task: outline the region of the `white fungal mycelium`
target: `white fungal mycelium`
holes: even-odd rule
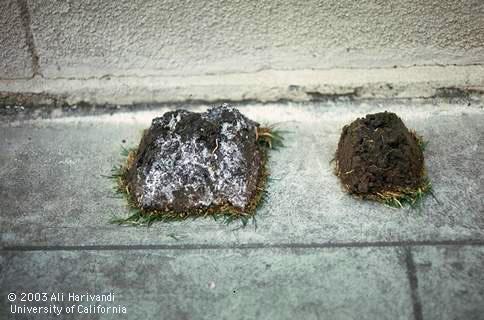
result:
[[[171,205],[181,193],[189,206],[194,207],[205,207],[225,203],[229,203],[236,207],[244,208],[250,200],[247,190],[248,186],[247,174],[254,174],[250,171],[253,164],[253,155],[243,154],[243,144],[250,143],[255,144],[255,137],[256,123],[246,118],[236,110],[224,105],[200,115],[202,119],[216,124],[218,128],[213,141],[201,141],[200,137],[203,127],[188,137],[182,137],[177,125],[185,117],[193,114],[187,111],[181,110],[153,120],[151,129],[156,128],[161,133],[151,141],[150,147],[153,152],[150,160],[137,168],[137,182],[142,188],[136,188],[137,192],[136,196],[142,207],[161,207]],[[223,112],[232,112],[231,121],[223,121]],[[210,149],[206,146],[212,144],[216,147]],[[244,129],[245,134],[238,134]]]

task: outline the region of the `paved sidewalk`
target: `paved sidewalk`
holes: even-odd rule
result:
[[[241,228],[237,224],[227,225],[210,219],[155,225],[149,228],[118,227],[108,223],[113,215],[128,215],[123,200],[112,197],[112,181],[103,178],[119,158],[120,146],[133,146],[153,118],[171,108],[90,116],[71,116],[56,111],[47,119],[0,118],[0,244],[0,319],[51,319],[45,316],[11,317],[7,293],[24,291],[116,293],[115,304],[127,306],[127,315],[90,314],[88,319],[152,319],[286,319],[297,317],[303,319],[484,319],[484,207],[482,202],[484,113],[482,104],[399,102],[370,102],[355,104],[348,102],[309,104],[274,104],[241,106],[240,111],[261,123],[279,123],[280,128],[291,131],[286,135],[286,147],[272,153],[270,160],[271,178],[268,202],[257,212],[257,224]],[[438,201],[428,196],[420,210],[387,208],[379,204],[359,201],[343,193],[330,163],[343,125],[359,116],[386,110],[396,112],[429,143],[425,152],[427,170]],[[68,319],[86,319],[86,315],[64,315]],[[206,107],[190,107],[196,111]]]

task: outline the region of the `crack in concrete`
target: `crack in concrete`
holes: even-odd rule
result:
[[[338,248],[384,248],[388,247],[401,248],[428,246],[484,246],[484,240],[469,239],[467,240],[446,240],[428,241],[424,240],[420,241],[384,241],[366,242],[314,243],[286,243],[272,244],[256,243],[227,245],[221,244],[180,244],[126,245],[44,245],[7,245],[0,248],[0,252],[19,251],[111,251],[134,250],[237,250],[260,249],[315,249]]]
[[[17,0],[17,2],[20,12],[21,19],[25,34],[26,39],[26,43],[28,47],[28,50],[31,56],[32,70],[33,74],[31,78],[34,78],[35,76],[39,76],[43,77],[41,73],[40,74],[39,56],[37,52],[32,31],[31,26],[31,18],[29,9],[28,4],[26,0]]]
[[[412,250],[409,246],[404,248],[405,261],[407,272],[407,277],[409,282],[411,298],[413,308],[414,320],[422,320],[423,318],[422,310],[422,306],[420,298],[418,291],[418,280],[416,268],[415,263],[413,257]]]

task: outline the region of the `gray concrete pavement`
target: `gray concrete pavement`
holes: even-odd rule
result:
[[[423,319],[484,319],[484,275],[482,271],[484,264],[484,247],[427,247],[415,248],[414,258],[418,277],[418,294],[421,300]]]
[[[313,319],[375,319],[375,315],[381,314],[380,319],[412,319],[412,303],[404,264],[397,251],[391,248],[381,249],[332,249],[324,250],[302,249],[221,250],[211,251],[186,250],[148,251],[64,252],[22,252],[2,254],[2,259],[9,259],[7,270],[2,272],[0,293],[4,298],[10,291],[40,290],[51,292],[82,292],[87,290],[95,292],[115,292],[117,299],[114,304],[128,305],[128,317],[117,318],[141,319],[288,319],[292,318]],[[109,319],[115,317],[99,317]]]
[[[469,319],[483,319],[484,285],[481,272],[484,242],[484,224],[482,194],[482,144],[484,113],[482,104],[436,103],[431,100],[424,102],[332,102],[308,105],[290,104],[245,105],[239,108],[244,114],[262,123],[279,123],[280,128],[291,131],[286,136],[286,147],[272,153],[270,161],[271,177],[268,200],[257,213],[257,229],[250,225],[239,229],[209,219],[166,224],[156,224],[149,228],[118,227],[108,224],[111,214],[128,215],[123,200],[111,197],[112,182],[102,177],[119,157],[120,145],[134,145],[152,118],[170,109],[166,107],[143,111],[76,117],[55,109],[49,118],[25,120],[5,116],[0,123],[0,197],[1,201],[0,230],[1,239],[0,284],[3,306],[9,306],[4,297],[12,290],[113,291],[119,292],[119,302],[131,306],[127,318],[199,319],[218,318],[237,319],[268,318],[363,319],[454,319],[464,315]],[[343,193],[330,164],[342,126],[359,116],[384,110],[394,111],[429,142],[425,153],[427,169],[439,202],[429,196],[420,210],[388,208],[376,203],[359,201]],[[94,315],[92,319],[109,319],[107,315]],[[207,106],[190,107],[199,112]],[[1,317],[10,319],[4,310]]]
[[[90,117],[72,117],[1,124],[1,165],[2,187],[0,191],[3,204],[1,220],[2,242],[6,244],[47,245],[107,245],[122,244],[209,243],[226,244],[249,243],[292,243],[374,241],[483,240],[484,221],[479,189],[482,176],[482,158],[478,153],[484,115],[481,107],[450,105],[425,105],[415,106],[395,103],[380,106],[366,103],[355,106],[343,103],[308,106],[288,105],[248,105],[240,108],[246,115],[263,123],[279,122],[281,128],[290,131],[286,136],[286,147],[272,153],[270,161],[271,178],[268,201],[257,213],[257,231],[253,227],[235,231],[219,222],[204,220],[167,224],[158,224],[149,229],[120,228],[107,223],[114,215],[127,216],[123,199],[114,199],[111,192],[112,182],[100,176],[109,174],[112,165],[118,162],[121,145],[132,146],[139,140],[142,129],[148,126],[152,118],[169,109]],[[421,210],[388,208],[376,203],[358,201],[343,192],[330,164],[343,125],[364,114],[388,109],[399,113],[410,128],[414,128],[430,142],[425,153],[428,172],[440,204],[431,197],[427,198]],[[178,241],[168,236],[173,234],[180,236]]]

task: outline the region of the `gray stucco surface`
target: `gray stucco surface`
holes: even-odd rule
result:
[[[28,49],[25,32],[19,7],[17,1],[13,0],[2,0],[0,3],[0,79],[4,79],[27,78],[33,75],[31,54]]]
[[[340,68],[364,68],[423,65],[479,64],[484,63],[484,4],[481,0],[459,1],[356,1],[345,0],[315,1],[225,1],[218,3],[203,1],[108,1],[81,1],[29,0],[33,36],[40,59],[40,70],[45,77],[98,77],[106,75],[177,75],[249,72],[267,69],[288,70]]]
[[[329,316],[333,319],[412,319],[412,304],[404,263],[399,249],[371,249],[285,250],[279,249],[202,251],[196,250],[172,251],[42,252],[0,253],[0,263],[3,267],[0,277],[0,287],[1,305],[0,318],[7,319],[11,304],[5,298],[9,292],[51,292],[104,293],[115,292],[115,301],[104,305],[123,305],[127,307],[127,315],[63,315],[67,319],[288,319],[318,319]],[[48,317],[32,317],[32,319],[45,319]],[[69,306],[74,303],[63,303]]]
[[[418,104],[410,102],[379,105],[371,103],[329,103],[317,105],[274,104],[241,106],[240,110],[250,118],[262,123],[279,123],[280,128],[290,131],[286,135],[285,148],[272,152],[270,160],[271,180],[268,187],[269,197],[257,214],[257,230],[252,225],[235,231],[236,225],[227,226],[209,219],[167,224],[156,224],[150,228],[124,228],[108,224],[112,216],[128,216],[124,200],[113,198],[113,182],[101,175],[109,175],[111,167],[118,162],[121,145],[132,146],[138,142],[142,129],[146,128],[152,119],[171,108],[109,115],[85,117],[62,117],[54,119],[8,122],[1,123],[0,164],[2,211],[0,218],[1,242],[7,245],[105,245],[140,244],[197,244],[222,245],[264,243],[335,243],[379,241],[398,241],[483,240],[484,221],[482,200],[480,196],[482,185],[482,141],[484,114],[482,107],[453,104]],[[384,110],[393,111],[400,115],[408,127],[414,129],[430,142],[425,152],[427,170],[438,201],[428,196],[420,211],[409,208],[400,210],[389,208],[377,203],[358,201],[343,192],[330,164],[343,126],[359,116]],[[192,109],[199,112],[206,107]]]
[[[191,101],[311,101],[331,95],[350,95],[357,98],[389,97],[394,98],[435,97],[442,93],[442,89],[452,88],[481,95],[483,91],[484,41],[484,4],[481,0],[458,1],[349,1],[255,1],[228,0],[216,4],[205,1],[184,1],[127,0],[115,1],[9,0],[1,2],[0,21],[0,92],[32,92],[59,95],[74,103],[82,101],[118,104]]]

